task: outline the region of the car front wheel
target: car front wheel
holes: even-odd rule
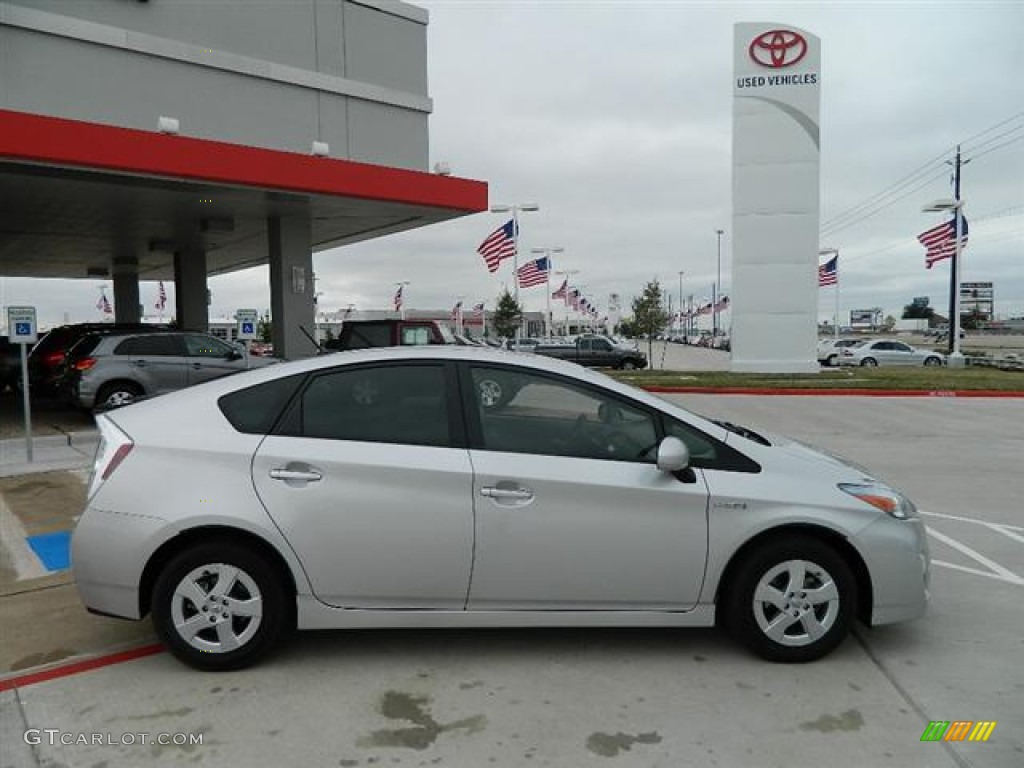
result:
[[[925,366],[936,366],[941,365],[942,362],[940,358],[932,356],[925,358],[924,363]]]
[[[763,658],[779,662],[807,662],[823,657],[837,647],[847,635],[855,610],[857,596],[854,578],[844,559],[831,547],[817,539],[803,536],[770,541],[757,548],[743,563],[728,588],[726,619],[737,639]]]
[[[868,357],[862,360],[860,364],[863,367],[878,367],[878,362],[874,358]]]
[[[153,621],[158,637],[177,658],[195,668],[213,671],[237,669],[251,665],[270,652],[283,638],[292,625],[292,607],[276,568],[262,556],[244,547],[226,542],[210,542],[183,551],[170,561],[157,578],[152,595]]]

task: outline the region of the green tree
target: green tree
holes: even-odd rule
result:
[[[665,327],[669,319],[669,315],[663,307],[662,292],[659,282],[655,279],[646,285],[641,295],[633,299],[632,303],[633,317],[633,328],[637,333],[646,335],[648,340],[648,358],[653,362],[653,337]]]
[[[257,328],[257,335],[260,341],[268,344],[272,342],[272,324],[268,311],[260,319]]]
[[[492,323],[498,336],[504,338],[511,338],[515,336],[516,330],[520,327],[523,311],[522,307],[506,289],[499,297],[492,318]]]
[[[929,304],[927,297],[923,297],[919,300],[915,299],[912,303],[904,306],[902,315],[902,319],[927,319],[931,320],[935,314],[935,310]]]

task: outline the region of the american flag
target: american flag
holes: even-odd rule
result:
[[[105,314],[112,314],[113,310],[111,305],[106,296],[104,291],[101,295],[98,301],[96,306],[98,310],[101,310]]]
[[[729,308],[730,301],[728,296],[722,296],[718,301],[713,307],[713,311],[716,313],[719,313]]]
[[[573,309],[578,311],[580,308],[580,301],[581,295],[578,289],[573,288],[568,293],[566,299],[567,304],[571,305]]]
[[[525,288],[543,284],[547,281],[550,271],[550,261],[547,257],[543,257],[529,262],[518,269],[517,276],[519,286]]]
[[[830,260],[819,266],[818,273],[818,281],[819,287],[834,285],[838,284],[838,255],[834,255]]]
[[[485,309],[485,302],[479,302],[473,306],[472,310],[474,313],[483,314]]]
[[[395,311],[401,310],[403,303],[403,290],[404,286],[400,285],[397,290],[394,296],[393,302]]]
[[[568,282],[566,278],[561,285],[556,291],[552,293],[551,298],[561,298],[565,301],[568,290]]]
[[[955,217],[947,222],[930,229],[918,236],[918,240],[926,249],[925,260],[926,268],[931,269],[936,262],[953,256],[956,250]],[[960,236],[961,248],[966,246],[968,239],[968,226],[966,218],[961,213],[960,218]]]
[[[452,308],[450,316],[452,321],[457,321],[461,312],[462,305],[462,301],[460,299]]]
[[[501,260],[512,257],[516,254],[516,240],[517,234],[514,220],[510,219],[507,223],[493,232],[482,242],[477,251],[484,259],[489,272],[496,272]]]
[[[713,310],[713,304],[709,302],[700,307],[696,312],[696,316],[703,316],[711,314]]]
[[[154,308],[162,312],[166,308],[167,295],[163,281],[159,281],[158,288],[158,298]]]

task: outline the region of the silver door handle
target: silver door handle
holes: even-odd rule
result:
[[[528,500],[533,498],[533,491],[526,489],[510,489],[494,487],[483,487],[479,490],[482,496],[495,499],[512,500]]]
[[[303,471],[280,468],[274,468],[269,471],[269,475],[273,479],[287,481],[302,481],[315,482],[322,480],[322,474],[314,470]]]

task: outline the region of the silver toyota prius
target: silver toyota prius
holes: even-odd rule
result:
[[[101,437],[84,511],[72,538],[73,569],[83,603],[95,613],[137,620],[151,613],[158,636],[179,659],[203,670],[240,668],[265,656],[294,628],[487,626],[708,626],[722,622],[743,643],[767,660],[787,662],[817,660],[841,643],[855,618],[871,626],[921,617],[925,609],[930,568],[925,529],[911,500],[861,469],[784,438],[708,420],[571,362],[475,347],[381,348],[333,354],[227,377],[97,416]]]

